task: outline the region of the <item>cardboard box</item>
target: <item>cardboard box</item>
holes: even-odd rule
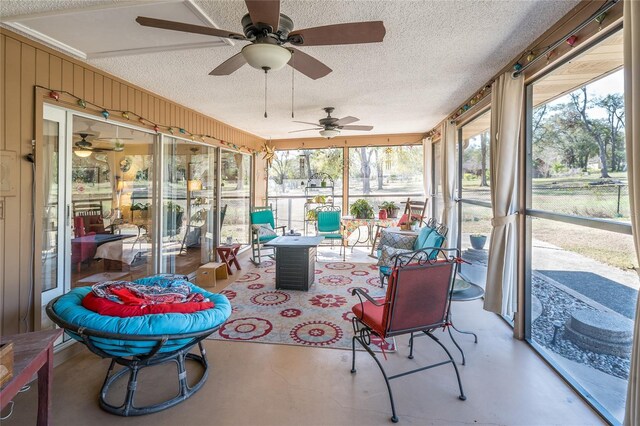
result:
[[[14,359],[13,348],[13,344],[14,343],[11,342],[0,345],[0,386],[2,386],[10,380],[13,376],[13,367]]]
[[[216,287],[216,280],[228,279],[228,273],[226,265],[223,263],[214,262],[210,262],[199,267],[196,273],[196,284],[202,287]]]

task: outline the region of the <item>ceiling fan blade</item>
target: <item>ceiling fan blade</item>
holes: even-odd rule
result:
[[[323,129],[322,127],[318,127],[318,128],[307,129],[291,131],[287,133],[290,133],[302,132],[309,131],[321,130]]]
[[[289,49],[294,53],[288,63],[291,66],[296,70],[314,80],[323,77],[333,71],[323,63],[309,55],[297,49],[289,47]]]
[[[382,42],[386,33],[386,30],[382,21],[370,21],[364,22],[338,24],[297,30],[290,33],[288,38],[289,42],[295,45],[309,46],[328,45],[351,44]]]
[[[318,123],[314,123],[301,121],[295,121],[295,120],[292,122],[298,123],[311,125],[315,126],[319,126],[319,124]]]
[[[347,125],[345,126],[340,126],[338,127],[342,130],[354,130],[365,131],[369,131],[373,129],[373,126],[361,125]]]
[[[360,120],[358,118],[350,116],[345,117],[341,118],[334,123],[336,125],[341,126],[353,123]]]
[[[225,30],[179,22],[138,16],[135,21],[143,26],[178,31],[213,36],[238,40],[247,40],[244,35]]]
[[[246,5],[250,15],[253,25],[260,23],[271,26],[272,32],[276,32],[278,30],[280,17],[280,0],[245,0]]]
[[[246,63],[246,60],[241,51],[235,55],[231,57],[217,67],[208,74],[211,75],[215,75],[220,76],[232,74]]]

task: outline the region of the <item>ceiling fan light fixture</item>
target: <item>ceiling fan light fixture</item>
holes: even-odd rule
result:
[[[74,150],[74,154],[78,156],[79,157],[85,158],[90,156],[92,153],[92,151],[87,149],[86,149],[79,148]]]
[[[339,130],[333,129],[324,129],[319,132],[321,136],[325,138],[330,139],[340,134]]]
[[[275,44],[260,43],[246,45],[242,50],[242,54],[249,65],[257,69],[271,71],[279,70],[287,64],[291,58],[291,51],[285,48]]]

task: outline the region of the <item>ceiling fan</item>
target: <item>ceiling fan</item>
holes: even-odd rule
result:
[[[344,117],[339,119],[331,116],[331,114],[335,108],[333,107],[326,107],[322,109],[327,113],[327,117],[320,119],[319,124],[300,121],[293,121],[297,123],[307,124],[316,126],[315,128],[299,130],[288,132],[292,133],[316,130],[320,130],[320,135],[328,139],[332,138],[339,135],[341,130],[369,131],[373,129],[373,126],[361,125],[349,125],[360,120],[358,118],[350,116]]]
[[[136,20],[140,25],[170,30],[207,35],[249,42],[240,52],[228,59],[213,70],[210,75],[229,75],[247,63],[253,67],[264,71],[277,70],[287,64],[314,80],[325,76],[332,71],[329,67],[311,56],[293,47],[282,47],[287,43],[297,46],[314,46],[382,42],[386,32],[382,21],[374,21],[338,24],[302,29],[293,31],[294,25],[290,17],[280,13],[280,0],[245,0],[248,12],[241,20],[244,35],[230,31],[184,23],[139,16]]]
[[[88,133],[82,132],[80,133],[75,133],[75,135],[80,136],[81,139],[74,144],[74,152],[77,156],[82,157],[88,157],[94,152],[102,152],[111,151],[120,152],[124,150],[124,144],[120,140],[125,138],[114,139],[112,140],[116,140],[114,148],[100,147],[94,147],[92,142],[88,141],[87,138],[95,135]],[[112,139],[94,139],[94,141],[103,140],[107,141],[111,141]]]

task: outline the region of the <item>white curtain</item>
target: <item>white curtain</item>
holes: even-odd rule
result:
[[[640,263],[640,2],[631,0],[624,0],[624,16],[623,20],[624,44],[625,115],[625,129],[627,164],[631,219],[632,230],[637,257]],[[628,387],[624,424],[628,426],[640,424],[640,309],[636,308],[636,312],[634,338]],[[640,269],[636,271],[640,274]]]
[[[441,144],[441,176],[443,203],[443,210],[441,222],[448,227],[447,242],[447,248],[453,248],[457,247],[457,210],[455,200],[455,179],[456,175],[455,171],[456,155],[456,125],[447,119],[444,123],[443,127]]]
[[[424,161],[423,168],[424,173],[423,176],[423,184],[425,197],[428,197],[428,201],[426,213],[430,217],[434,216],[430,213],[432,212],[433,201],[431,197],[433,184],[432,179],[433,172],[432,169],[432,138],[423,138],[423,157]]]
[[[490,179],[493,216],[487,273],[484,309],[492,312],[511,317],[517,310],[516,254],[517,242],[516,222],[517,200],[517,160],[523,104],[524,88],[524,76],[514,77],[508,72],[496,79],[492,86],[491,111],[491,122]]]

